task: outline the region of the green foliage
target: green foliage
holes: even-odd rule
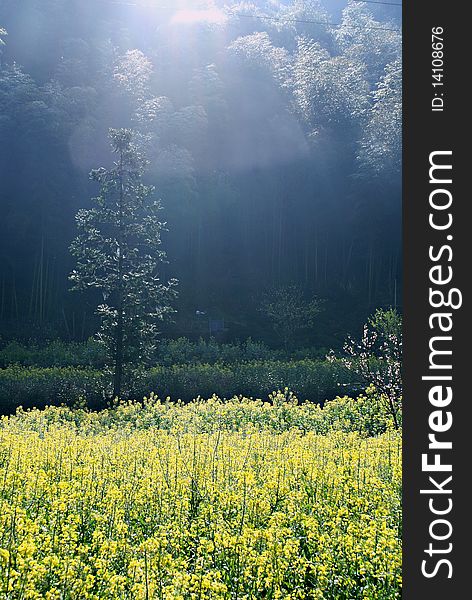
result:
[[[147,92],[153,69],[151,61],[139,50],[135,49],[126,52],[115,67],[114,78],[123,89],[133,100],[137,109],[140,105],[148,99]]]
[[[114,395],[118,397],[121,393],[124,370],[128,366],[142,367],[153,352],[158,332],[158,322],[163,320],[172,310],[169,303],[174,296],[175,279],[163,284],[160,280],[158,270],[159,263],[165,262],[165,254],[161,248],[161,232],[164,226],[157,216],[161,206],[157,200],[152,199],[153,188],[142,184],[142,178],[145,162],[133,142],[131,130],[110,130],[111,147],[118,160],[111,169],[102,168],[92,171],[91,178],[100,184],[100,195],[94,199],[94,208],[80,210],[76,217],[79,234],[70,247],[77,262],[76,267],[70,276],[74,289],[82,291],[95,288],[102,292],[104,301],[97,310],[102,322],[98,338],[105,348],[114,373]]]
[[[401,59],[397,59],[385,67],[385,71],[372,94],[373,106],[370,113],[370,117],[361,140],[359,157],[360,163],[368,177],[383,175],[391,178],[399,175],[401,167],[402,77],[402,70]]]
[[[377,309],[374,313],[368,320],[368,325],[375,331],[379,337],[379,342],[382,344],[389,341],[392,336],[398,339],[401,344],[402,332],[402,318],[396,309],[388,308],[390,309]]]
[[[182,337],[175,339],[163,339],[159,341],[152,357],[152,363],[168,367],[175,365],[189,365],[199,363],[213,364],[218,363],[229,365],[242,362],[276,360],[283,361],[309,359],[322,359],[326,354],[325,350],[318,348],[301,348],[287,352],[269,347],[263,343],[249,338],[243,342],[238,341],[226,343],[219,342],[214,338],[207,339],[201,338],[195,341]],[[91,338],[84,342],[66,342],[59,340],[50,341],[40,345],[33,341],[26,343],[14,340],[7,343],[0,349],[0,368],[15,364],[42,367],[61,367],[72,366],[98,368],[104,368],[107,362],[105,348],[95,339]]]
[[[275,288],[266,293],[263,298],[260,309],[261,313],[270,321],[275,332],[280,338],[286,350],[288,348],[297,332],[308,329],[313,325],[315,318],[321,310],[321,301],[316,297],[309,300],[305,299],[302,289],[299,286],[293,285]]]
[[[47,367],[87,367],[96,369],[105,366],[106,362],[106,355],[102,346],[95,339],[90,339],[83,343],[67,342],[55,340],[41,346],[32,343],[27,345],[14,341],[7,343],[0,351],[0,368],[15,364],[26,366]]]
[[[362,116],[368,108],[368,98],[369,88],[366,80],[365,65],[361,62],[342,55],[333,56],[317,42],[303,36],[297,40],[298,44],[294,65],[293,93],[296,107],[305,121],[311,135],[318,135],[327,129],[337,134],[341,128],[359,128]]]
[[[343,11],[343,16],[341,24],[334,34],[338,48],[349,61],[364,65],[366,69],[367,81],[371,84],[378,81],[382,77],[385,66],[391,62],[400,58],[401,52],[401,33],[396,25],[388,21],[382,23],[375,19],[368,5],[349,1]]]
[[[264,344],[249,338],[245,342],[219,343],[213,338],[206,340],[201,338],[194,343],[187,338],[182,337],[175,340],[171,339],[163,340],[158,344],[156,359],[158,363],[166,366],[202,363],[213,364],[217,363],[230,364],[255,360],[270,360],[276,358],[282,358],[282,352],[275,351]]]
[[[155,367],[145,374],[139,382],[135,381],[134,385],[140,387],[133,397],[140,397],[152,390],[164,396],[170,396],[188,401],[197,396],[207,397],[215,393],[226,398],[239,394],[255,397],[265,397],[273,390],[288,387],[300,397],[315,402],[321,402],[336,395],[343,383],[349,389],[355,389],[358,383],[340,363],[331,364],[324,361],[304,360],[296,361],[253,361],[231,365],[213,364],[175,365],[171,367]]]
[[[102,372],[86,369],[72,368],[74,367],[27,368],[16,365],[0,370],[0,412],[4,413],[13,412],[17,406],[32,407],[43,407],[48,404],[66,404],[70,406],[85,402],[92,407],[103,406],[110,392],[109,377]]]
[[[254,397],[265,398],[275,389],[290,388],[299,397],[319,404],[341,393],[353,393],[363,385],[358,376],[351,373],[339,361],[333,362],[307,359],[296,361],[266,360],[255,360],[231,364],[205,364],[199,363],[168,366],[162,365],[135,373],[133,379],[127,382],[122,396],[136,399],[144,397],[153,391],[161,396],[190,401],[198,396],[209,397],[215,393],[226,398],[241,394]],[[107,372],[84,368],[65,367],[47,368],[27,368],[13,365],[0,370],[0,406],[3,411],[13,411],[18,405],[43,406],[47,404],[73,403],[82,397],[90,406],[103,406],[111,393],[111,380]]]

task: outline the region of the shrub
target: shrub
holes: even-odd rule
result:
[[[89,406],[96,407],[103,403],[104,394],[108,389],[107,377],[101,372],[70,367],[62,368],[26,368],[16,365],[0,370],[0,410],[4,413],[13,411],[17,406],[32,407],[43,407],[47,404],[58,404],[63,403],[70,405],[86,399]]]
[[[382,398],[389,410],[396,428],[400,428],[400,418],[402,394],[402,316],[394,309],[385,310],[377,309],[364,326],[362,340],[355,341],[349,336],[344,346],[346,356],[342,359],[345,366],[366,380],[374,384],[379,391]]]
[[[250,397],[266,398],[273,390],[287,387],[303,400],[307,399],[317,404],[341,394],[353,394],[362,388],[362,382],[356,381],[351,373],[338,362],[317,361],[305,359],[300,361],[250,361],[232,364],[199,364],[165,366],[159,365],[149,370],[136,373],[123,394],[125,398],[138,399],[148,395],[153,391],[163,397],[170,397],[188,402],[197,397],[210,397],[215,393],[224,398],[230,398],[239,394]],[[40,368],[12,365],[0,371],[0,410],[11,413],[18,405],[31,406],[43,406],[47,404],[74,403],[80,398],[86,399],[89,406],[104,406],[105,400],[110,394],[111,378],[104,372],[87,368],[67,367]]]
[[[195,342],[191,342],[188,338],[182,337],[175,340],[164,340],[159,344],[156,359],[158,363],[167,366],[188,364],[205,363],[211,364],[220,363],[226,364],[242,362],[250,360],[267,360],[282,356],[280,352],[271,349],[261,342],[254,341],[249,337],[245,342],[219,343],[213,338],[206,340],[202,338]]]
[[[175,339],[165,339],[158,343],[153,364],[168,367],[175,365],[186,365],[202,363],[213,364],[235,364],[251,361],[286,361],[290,360],[295,361],[307,359],[322,360],[327,353],[327,349],[305,348],[292,351],[288,354],[282,350],[277,350],[270,348],[262,342],[256,341],[249,338],[243,342],[221,343],[212,338],[208,340],[201,338],[195,342],[183,337]],[[0,350],[0,369],[15,364],[40,367],[75,367],[104,368],[106,362],[104,350],[98,341],[91,338],[85,342],[65,342],[57,339],[40,345],[35,342],[21,343],[15,340],[6,343]]]
[[[33,343],[28,345],[22,344],[16,341],[11,341],[4,346],[0,351],[0,367],[5,367],[15,364],[19,364],[24,366],[49,367],[91,367],[99,368],[104,366],[105,362],[105,358],[103,350],[99,343],[92,339],[90,339],[85,342],[80,343],[74,342],[64,342],[60,340],[49,341],[46,345],[40,346]]]
[[[353,393],[362,386],[362,383],[338,362],[317,361],[306,359],[298,361],[251,361],[229,365],[221,364],[212,364],[175,365],[169,368],[156,367],[145,373],[140,381],[135,381],[133,385],[134,397],[141,397],[153,391],[162,395],[189,401],[197,396],[208,397],[215,393],[226,398],[239,394],[255,397],[266,397],[275,389],[289,388],[301,398],[320,403],[339,394],[340,388],[344,392]]]

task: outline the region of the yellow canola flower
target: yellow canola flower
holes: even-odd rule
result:
[[[150,406],[139,409],[129,402],[121,410],[138,417],[147,427],[99,422],[94,414],[82,416],[81,425],[72,427],[61,422],[62,409],[51,409],[0,421],[0,476],[3,486],[0,502],[0,599],[134,600],[277,599],[335,600],[339,598],[399,599],[401,595],[401,436],[391,431],[370,439],[354,433],[332,432],[323,436],[300,426],[278,432],[272,427],[245,425],[238,430],[192,431],[191,418],[201,421],[208,406],[202,401],[191,409],[176,405],[171,410],[182,413],[182,429],[161,429]],[[272,407],[266,403],[241,399],[241,404],[252,412],[252,422],[268,423]],[[215,397],[209,401],[216,418],[229,419],[229,407]],[[290,409],[303,415],[308,409],[291,402]],[[284,409],[283,399],[277,398],[276,410]]]

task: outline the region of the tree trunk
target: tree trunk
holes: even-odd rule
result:
[[[399,429],[399,425],[395,403],[395,400],[393,399],[388,395],[387,394],[388,399],[390,412],[393,418],[394,424],[395,429],[398,430]]]
[[[120,159],[120,172],[119,170],[120,182],[119,215],[118,234],[118,273],[117,324],[115,338],[114,382],[113,399],[119,399],[121,395],[123,374],[123,341],[124,335],[123,308],[123,213],[124,193],[123,170],[123,152],[121,152]]]
[[[122,380],[123,374],[123,313],[122,306],[119,307],[116,335],[115,348],[114,382],[113,397],[115,399],[119,399],[121,395]]]

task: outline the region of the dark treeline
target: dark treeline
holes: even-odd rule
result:
[[[401,49],[398,8],[358,3],[304,1],[237,3],[216,2],[203,11],[185,10],[184,2],[174,3],[172,10],[162,10],[157,2],[90,0],[0,0],[0,28],[4,29],[0,51],[0,320],[4,337],[41,334],[81,340],[94,331],[92,300],[70,293],[67,276],[74,264],[67,248],[76,233],[74,215],[98,191],[87,175],[92,168],[111,165],[107,135],[109,128],[134,128],[148,157],[147,181],[156,186],[169,231],[163,237],[169,260],[163,278],[177,277],[180,281],[176,321],[167,334],[192,336],[206,330],[208,317],[224,319],[228,337],[263,337],[266,326],[257,310],[263,291],[294,283],[310,294],[326,299],[314,336],[304,342],[328,345],[364,321],[375,306],[398,305],[401,296],[400,247]]]

